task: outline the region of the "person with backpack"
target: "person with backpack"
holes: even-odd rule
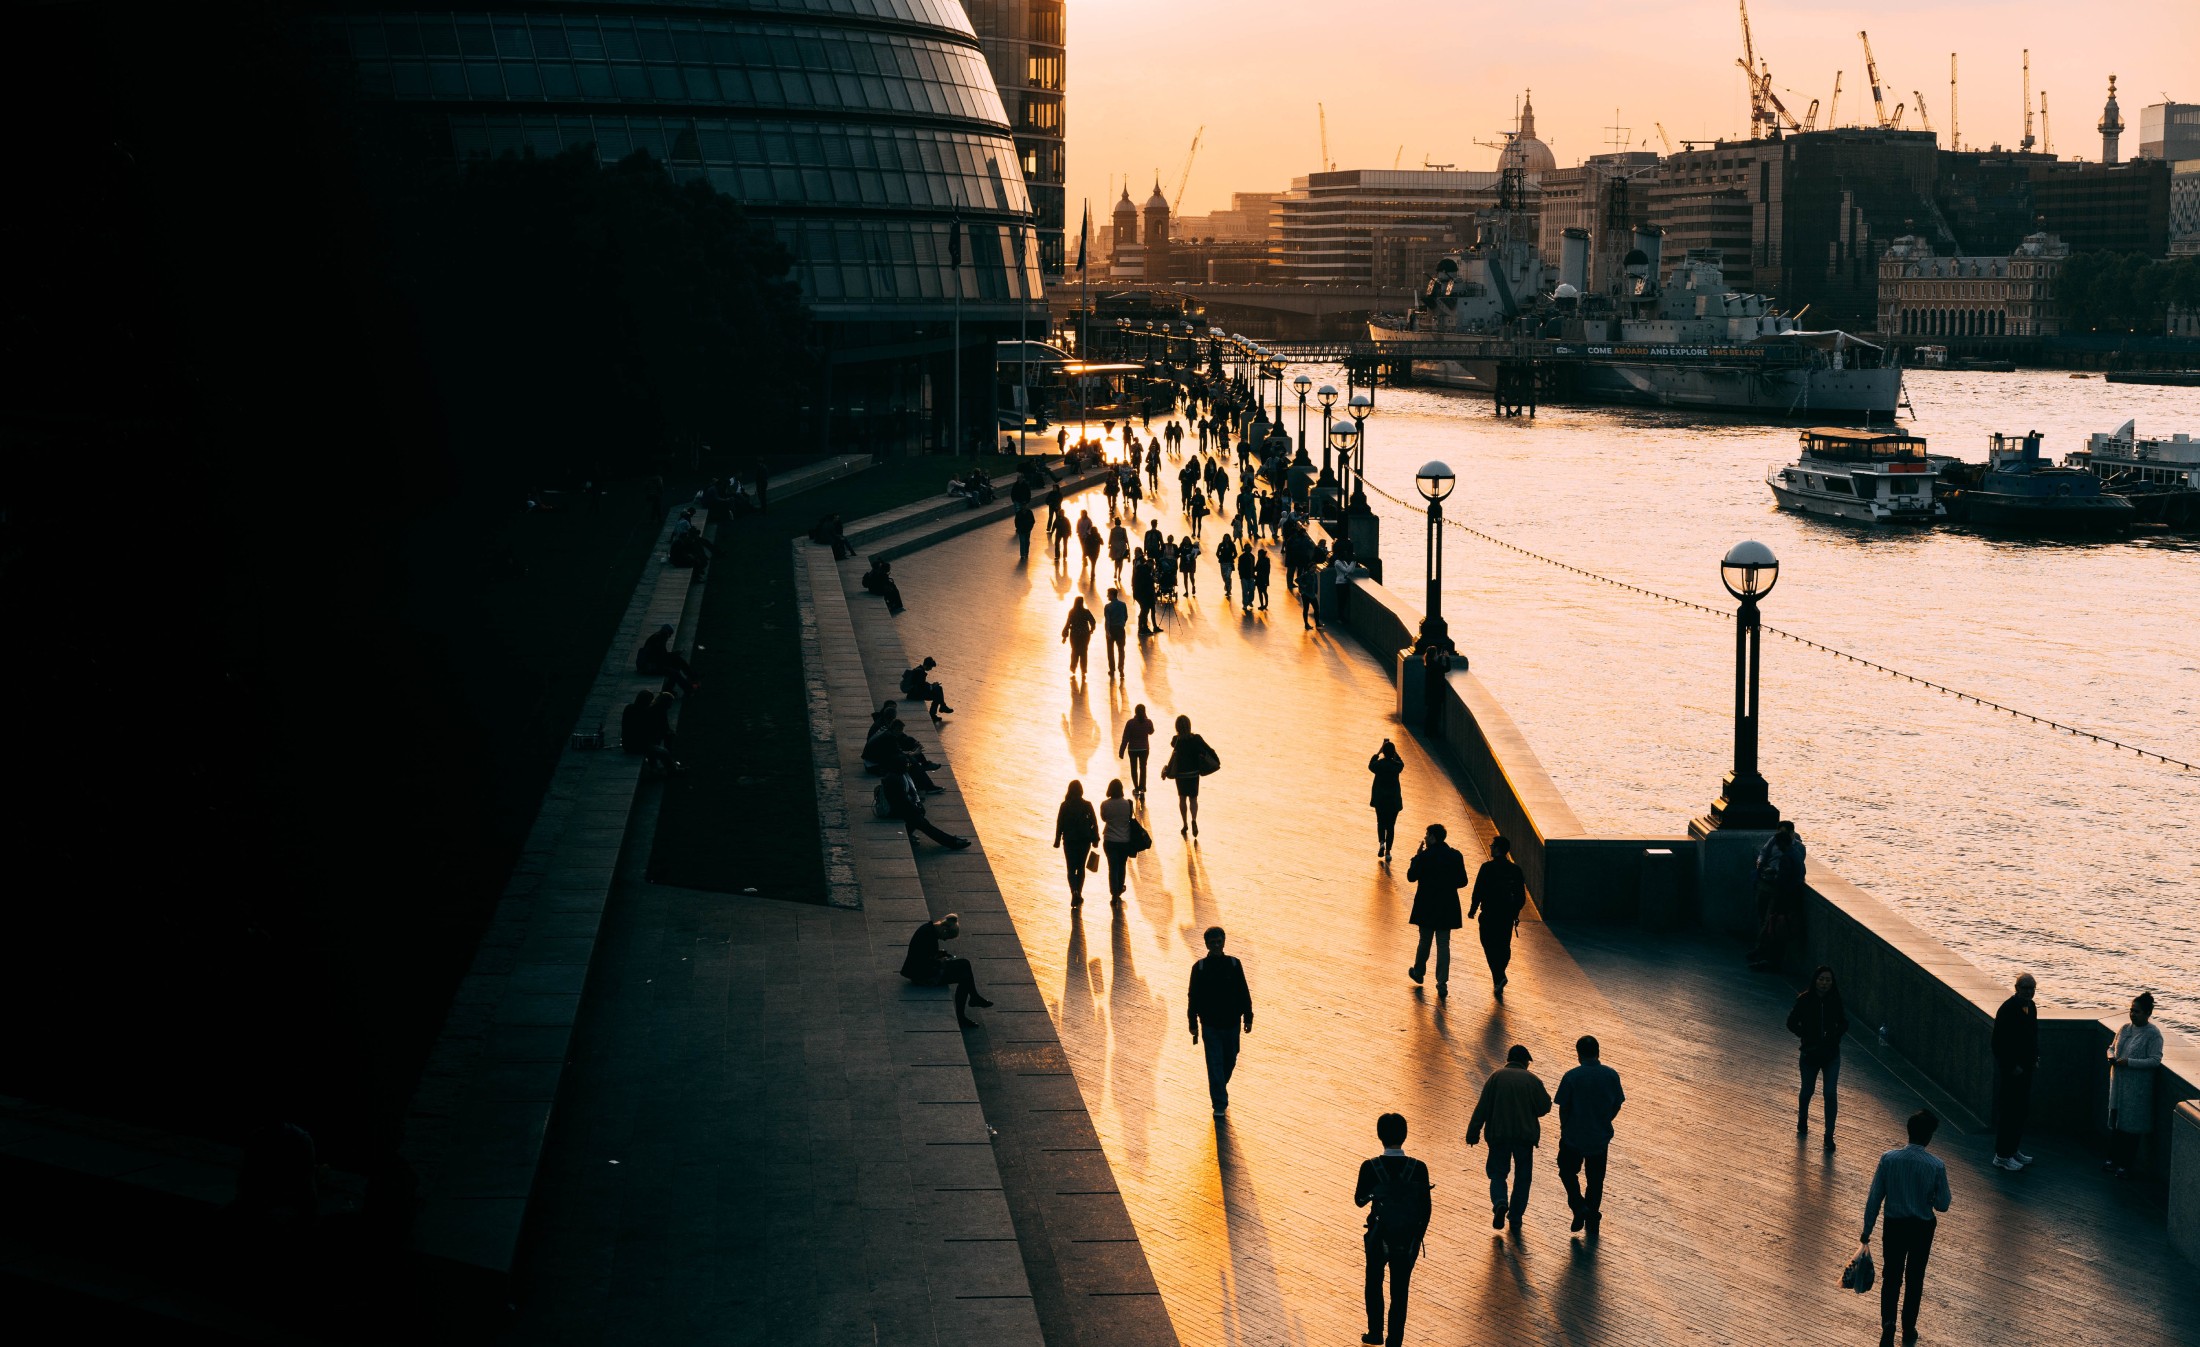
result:
[[[952,714],[954,709],[946,704],[942,685],[928,679],[929,673],[938,666],[936,660],[928,655],[921,664],[904,671],[900,681],[900,690],[904,696],[925,702],[933,722],[938,725],[944,715]]]
[[[1180,805],[1180,832],[1198,837],[1198,798],[1201,777],[1220,770],[1219,757],[1203,738],[1192,731],[1188,715],[1179,715],[1176,719],[1171,755],[1163,771],[1164,778],[1175,782]]]
[[[1356,1184],[1355,1205],[1370,1208],[1365,1230],[1367,1331],[1362,1344],[1401,1347],[1407,1314],[1410,1279],[1432,1216],[1431,1193],[1433,1186],[1426,1163],[1402,1152],[1408,1132],[1407,1119],[1392,1111],[1379,1116],[1376,1127],[1383,1153],[1362,1162]],[[1383,1278],[1386,1267],[1390,1275],[1390,1298],[1386,1338]]]

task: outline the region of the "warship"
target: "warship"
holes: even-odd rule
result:
[[[1503,366],[1547,357],[1565,372],[1543,395],[1549,402],[1614,403],[1752,413],[1780,418],[1892,420],[1902,400],[1902,371],[1887,348],[1840,330],[1807,330],[1768,297],[1728,290],[1717,249],[1689,249],[1668,274],[1661,274],[1662,229],[1634,226],[1618,279],[1604,293],[1589,293],[1590,233],[1575,227],[1563,231],[1558,272],[1553,277],[1524,229],[1525,162],[1515,133],[1505,133],[1497,207],[1483,219],[1475,247],[1438,259],[1411,314],[1371,316],[1368,332],[1376,343],[1427,343],[1428,356],[1409,355],[1414,380],[1482,391],[1501,391]]]

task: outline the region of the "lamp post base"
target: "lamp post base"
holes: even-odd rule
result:
[[[1778,825],[1780,818],[1779,810],[1769,803],[1767,783],[1761,775],[1752,772],[1744,776],[1730,771],[1722,780],[1722,795],[1713,804],[1706,818],[1715,828],[1770,829]]]
[[[1695,915],[1705,929],[1744,939],[1755,936],[1763,919],[1757,908],[1755,877],[1756,855],[1773,835],[1772,829],[1741,828],[1719,822],[1707,815],[1692,819],[1687,831],[1696,844]]]

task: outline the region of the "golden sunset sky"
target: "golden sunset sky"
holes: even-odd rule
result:
[[[1564,167],[1610,148],[1615,106],[1630,148],[1658,148],[1657,121],[1675,141],[1747,134],[1739,17],[1734,0],[1674,0],[1660,5],[1609,0],[1468,5],[1445,0],[1074,0],[1069,7],[1069,223],[1071,253],[1084,198],[1102,225],[1125,174],[1141,203],[1158,176],[1173,197],[1195,130],[1207,128],[1181,209],[1195,214],[1227,206],[1230,191],[1278,190],[1319,165],[1318,101],[1327,105],[1330,153],[1339,168],[1385,168],[1433,162],[1492,169],[1496,152],[1475,144],[1510,126],[1516,96],[1532,88],[1538,131]],[[1871,97],[1858,29],[1869,31],[1888,105],[1909,104],[1904,127],[1916,129],[1919,90],[1944,145],[1949,141],[1949,53],[1960,54],[1960,130],[1964,147],[2014,146],[2022,133],[2022,50],[2031,48],[2033,91],[2047,91],[2053,147],[2061,157],[2099,157],[2098,123],[2110,73],[2117,74],[2125,158],[2137,152],[2140,108],[2165,98],[2200,102],[2200,0],[1849,0],[1840,4],[1753,0],[1749,12],[1758,55],[1770,62],[1774,89],[1800,119],[1813,96],[1830,103],[1836,70],[1844,72],[1838,112],[1842,124],[1870,124]]]

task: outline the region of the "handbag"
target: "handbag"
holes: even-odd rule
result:
[[[1084,868],[1089,872],[1097,872],[1100,867],[1100,859],[1097,851],[1088,851],[1087,857]]]
[[[1851,1259],[1841,1274],[1840,1285],[1859,1294],[1864,1294],[1872,1289],[1875,1279],[1875,1268],[1872,1256],[1868,1248],[1863,1248]]]
[[[1202,737],[1194,745],[1194,765],[1198,774],[1203,776],[1219,772],[1221,764],[1218,755]]]
[[[1129,841],[1126,854],[1134,856],[1150,849],[1153,844],[1152,835],[1134,816],[1129,822]]]

